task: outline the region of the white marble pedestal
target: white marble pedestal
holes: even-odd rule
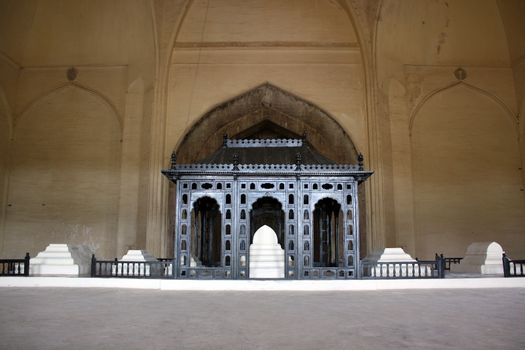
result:
[[[422,275],[422,277],[431,274],[430,268],[415,269],[410,265],[403,265],[395,264],[393,263],[408,262],[412,262],[416,263],[417,261],[404,251],[402,248],[397,247],[395,248],[385,248],[381,250],[373,252],[363,259],[363,263],[369,266],[373,266],[370,269],[371,277],[378,276],[394,276],[394,271],[396,276],[410,277]]]
[[[469,273],[494,275],[503,275],[503,267],[502,260],[503,248],[496,242],[474,242],[468,246],[465,256],[460,263],[451,265],[451,273]]]
[[[157,258],[156,258],[146,251],[144,250],[129,250],[118,262],[131,262],[127,264],[118,264],[117,271],[118,275],[131,276],[151,276],[160,274],[160,265],[158,264],[153,265],[141,263],[142,262],[158,262]]]
[[[249,269],[250,278],[284,278],[285,262],[284,255],[284,251],[278,243],[277,237],[274,231],[267,225],[264,225],[256,231],[254,235],[253,242],[250,246],[250,260]]]
[[[90,259],[91,251],[86,247],[81,245],[79,246],[64,244],[51,244],[46,247],[46,249],[30,260],[30,274],[37,276],[71,276],[88,275],[90,271]]]

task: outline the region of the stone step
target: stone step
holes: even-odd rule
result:
[[[68,257],[70,256],[70,252],[68,251],[63,252],[55,251],[46,251],[36,254],[38,255],[34,258],[32,259],[43,258],[59,258]]]
[[[39,257],[31,259],[30,260],[30,265],[42,264],[51,265],[58,265],[56,266],[65,265],[71,265],[75,264],[74,259],[65,257]]]
[[[256,259],[254,260],[250,260],[251,263],[256,264],[257,264],[256,267],[263,264],[269,264],[280,265],[284,265],[284,260],[282,259],[279,260],[275,259],[265,259],[267,260],[261,259]]]
[[[264,251],[250,250],[250,254],[251,256],[253,255],[270,256],[270,255],[275,256],[280,256],[284,257],[284,253],[282,250],[270,251]]]
[[[250,265],[250,270],[256,269],[260,269],[264,270],[265,269],[269,270],[273,270],[277,268],[284,268],[284,263],[274,264],[276,263],[261,262],[257,262]]]

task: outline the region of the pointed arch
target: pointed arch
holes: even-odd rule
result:
[[[517,124],[513,118],[507,121],[511,116],[507,110],[479,90],[458,81],[451,87],[443,89],[427,98],[417,114],[410,138],[413,185],[415,246],[417,255],[424,258],[431,258],[437,246],[448,255],[462,254],[462,249],[475,240],[496,240],[510,247],[523,245],[523,238],[516,233],[525,223],[523,215],[524,205],[521,189],[523,183],[519,169],[521,164],[516,128]]]
[[[123,123],[122,118],[115,105],[104,95],[98,91],[89,87],[84,85],[77,82],[68,82],[60,85],[34,99],[20,112],[19,116],[15,122],[14,120],[13,130],[16,129],[16,125],[32,110],[41,103],[46,100],[52,98],[56,94],[62,90],[70,88],[74,89],[78,89],[83,92],[85,92],[94,96],[98,99],[112,111],[112,113],[118,121],[121,132]]]
[[[269,122],[296,135],[300,135],[306,132],[309,141],[317,150],[328,158],[343,163],[352,163],[356,161],[358,150],[348,132],[327,112],[316,105],[269,82],[265,82],[231,99],[225,101],[215,106],[207,112],[187,130],[185,136],[176,147],[177,157],[181,163],[191,163],[203,158],[220,147],[223,134],[246,136],[245,131],[254,126],[264,122]],[[200,152],[195,151],[195,144],[200,144]]]
[[[518,118],[506,104],[496,95],[490,92],[478,87],[464,81],[457,81],[450,84],[432,91],[422,98],[412,111],[410,115],[409,122],[409,135],[411,135],[415,121],[420,111],[425,104],[434,97],[450,89],[458,87],[464,87],[469,89],[483,96],[488,98],[502,108],[502,109],[509,118],[513,125],[518,135],[519,131],[518,122]]]

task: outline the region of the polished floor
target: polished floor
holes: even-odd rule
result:
[[[299,349],[525,349],[525,288],[493,289],[417,290],[321,292],[239,292],[235,291],[207,292],[111,289],[95,288],[0,288],[0,349]]]

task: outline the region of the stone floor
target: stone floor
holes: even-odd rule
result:
[[[269,349],[499,349],[525,349],[525,288],[504,289],[416,290],[332,292],[181,292],[111,289],[40,288],[0,288],[0,349]]]

